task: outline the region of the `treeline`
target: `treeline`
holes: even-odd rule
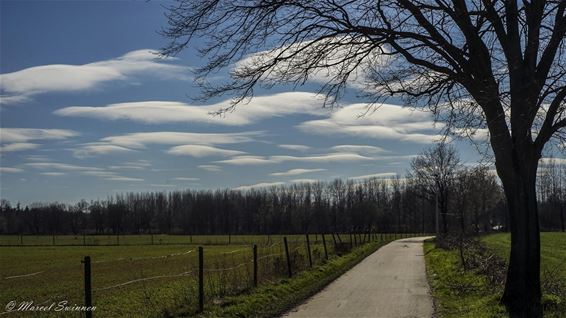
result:
[[[244,191],[223,190],[211,191],[187,191],[163,193],[130,193],[111,197],[106,200],[87,202],[83,200],[74,205],[54,203],[11,207],[7,201],[3,201],[0,216],[0,232],[6,234],[64,234],[95,233],[130,234],[153,233],[188,234],[255,234],[343,232],[371,230],[385,232],[434,232],[436,228],[436,215],[435,202],[422,193],[421,187],[411,180],[399,179],[371,179],[360,182],[336,180],[330,183],[307,183]],[[457,213],[448,213],[448,228],[456,230],[463,226],[467,230],[478,233],[506,227],[506,212],[501,190],[494,178],[484,170],[480,170],[484,178],[460,177],[449,203]]]
[[[562,159],[562,164],[554,158],[545,163],[545,165],[539,169],[539,173],[537,185],[537,190],[539,205],[539,218],[542,229],[553,230],[561,230],[563,233],[566,229],[566,160]]]
[[[104,200],[87,202],[83,200],[73,205],[54,203],[11,206],[8,201],[2,199],[0,214],[0,234],[137,234],[158,233],[181,234],[275,234],[312,233],[339,233],[372,231],[385,232],[434,232],[438,229],[442,233],[454,232],[476,234],[497,230],[505,231],[508,227],[508,214],[502,189],[493,173],[484,167],[468,168],[457,165],[447,165],[440,171],[428,171],[426,166],[438,168],[442,165],[426,161],[439,155],[442,163],[449,163],[451,148],[434,148],[415,159],[407,178],[354,180],[297,184],[241,191],[227,189],[212,191],[187,191],[119,194]],[[538,190],[541,229],[546,230],[563,230],[566,199],[564,168],[551,162],[541,169]]]

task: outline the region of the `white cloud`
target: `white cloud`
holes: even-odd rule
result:
[[[306,121],[297,126],[303,132],[320,135],[338,134],[379,139],[387,139],[414,142],[417,143],[431,143],[440,140],[443,136],[436,131],[443,125],[439,124],[435,124],[431,117],[430,113],[401,106],[396,105],[382,104],[372,109],[369,105],[360,103],[346,106],[333,113],[326,119]]]
[[[247,191],[256,188],[267,188],[276,186],[280,186],[286,184],[283,182],[265,182],[263,183],[259,183],[251,185],[246,185],[240,186],[233,188],[233,190],[242,191]]]
[[[181,181],[199,181],[200,179],[201,178],[189,177],[178,177],[174,178],[174,180]]]
[[[45,170],[48,169],[53,169],[67,171],[103,171],[103,169],[97,167],[79,166],[80,165],[67,164],[52,162],[33,162],[31,163],[26,163],[25,165],[33,168]]]
[[[43,155],[29,155],[25,157],[26,160],[31,161],[49,161],[51,160],[47,157]]]
[[[331,153],[327,154],[308,156],[273,156],[269,158],[276,162],[296,162],[294,161],[303,162],[323,162],[321,163],[330,162],[350,162],[371,160],[375,159],[372,158],[352,153]]]
[[[56,110],[55,114],[62,116],[75,117],[85,117],[109,120],[129,120],[151,124],[186,122],[202,123],[237,126],[245,125],[265,119],[296,114],[308,114],[321,116],[329,112],[322,108],[324,97],[308,92],[286,92],[267,96],[255,96],[247,103],[238,105],[236,110],[218,115],[212,114],[230,106],[231,100],[227,100],[211,105],[192,105],[180,102],[166,101],[146,101],[111,104],[103,107],[73,106]]]
[[[7,167],[0,167],[0,173],[16,173],[23,172],[23,170],[19,168]]]
[[[294,179],[290,181],[293,183],[297,183],[301,184],[308,183],[316,183],[321,181],[317,179]]]
[[[262,132],[227,133],[223,134],[209,133],[196,133],[174,132],[145,132],[141,133],[134,133],[123,135],[105,137],[99,141],[102,143],[110,144],[128,148],[144,148],[148,144],[179,145],[190,144],[205,145],[228,144],[245,143],[255,141],[254,137],[260,136]]]
[[[151,167],[151,163],[147,160],[140,159],[140,160],[124,162],[123,164],[119,165],[113,165],[109,166],[109,169],[114,170],[145,170]]]
[[[277,146],[280,148],[287,149],[289,150],[304,151],[311,149],[311,147],[305,145],[287,144],[282,144]]]
[[[93,156],[98,155],[104,155],[118,153],[128,153],[136,150],[116,145],[94,142],[96,143],[91,143],[79,145],[77,148],[72,149],[73,155],[78,158],[84,158]]]
[[[60,172],[44,172],[39,174],[42,174],[40,175],[49,176],[62,176],[66,175],[66,173]]]
[[[299,175],[303,174],[317,172],[324,171],[327,169],[306,169],[298,168],[296,169],[291,169],[287,171],[281,172],[277,172],[269,174],[272,176],[292,176]]]
[[[53,162],[34,162],[30,163],[26,163],[25,165],[39,170],[57,170],[55,171],[50,171],[41,173],[41,174],[54,176],[72,173],[85,176],[90,176],[100,178],[105,180],[114,181],[126,181],[139,182],[144,180],[139,178],[135,178],[119,175],[112,171],[97,167],[83,166],[78,165],[61,163]]]
[[[388,172],[384,173],[380,173],[370,174],[352,177],[351,177],[347,179],[356,180],[361,180],[368,179],[379,178],[388,179],[395,178],[398,174],[394,172]]]
[[[286,162],[316,162],[320,163],[335,162],[349,162],[371,160],[376,159],[352,153],[330,153],[328,154],[305,156],[290,156],[286,155],[284,156],[272,156],[268,157],[258,156],[239,156],[224,160],[216,161],[218,163],[237,165],[251,165],[270,164]]]
[[[233,150],[228,150],[214,147],[211,145],[222,144],[231,144],[253,142],[255,138],[262,135],[262,132],[222,133],[200,133],[168,132],[165,131],[161,132],[153,132],[133,133],[122,135],[110,136],[103,138],[96,142],[78,145],[76,148],[71,149],[75,157],[82,158],[96,155],[100,155],[114,153],[126,153],[146,148],[146,146],[151,144],[172,145],[181,145],[176,147],[171,148],[168,153],[176,155],[187,155],[197,157],[210,156],[214,155],[221,156],[230,156],[244,154],[244,152]],[[130,165],[112,166],[116,169],[141,169],[140,165]]]
[[[27,102],[28,102],[32,99],[28,96],[24,95],[16,95],[12,96],[4,95],[0,95],[0,106],[5,105],[12,105],[19,104]]]
[[[59,140],[77,136],[79,135],[79,133],[71,130],[55,129],[46,129],[24,128],[0,128],[0,143],[24,143],[33,140]]]
[[[362,44],[348,35],[329,37],[321,41],[304,41],[281,47],[248,55],[233,65],[234,74],[244,73],[249,69],[254,69],[260,66],[269,65],[271,60],[277,58],[279,61],[277,65],[264,74],[260,80],[271,83],[282,80],[294,83],[303,79],[304,64],[308,63],[310,69],[307,80],[316,83],[336,83],[335,79],[345,72],[351,71],[348,82],[351,86],[360,89],[366,88],[368,70],[378,68],[388,63],[388,55],[378,53],[371,43]],[[351,56],[353,52],[359,52],[360,61],[356,60],[346,59],[346,56]],[[307,58],[315,55],[322,58],[313,60]],[[359,65],[352,71],[351,67],[358,61]],[[368,55],[362,58],[367,51],[372,51]],[[334,45],[332,50],[328,50],[328,47]]]
[[[208,171],[213,172],[218,172],[222,170],[220,166],[214,165],[198,165],[198,168]]]
[[[82,174],[90,176],[101,177],[101,178],[114,177],[116,176],[116,173],[111,171],[101,170],[92,170],[90,171],[83,171]]]
[[[221,156],[225,157],[238,155],[245,154],[245,152],[233,150],[229,150],[215,147],[211,146],[201,145],[182,145],[171,148],[168,152],[169,154],[180,155],[184,155],[189,156],[196,157]]]
[[[29,150],[37,148],[41,146],[39,144],[29,143],[10,143],[12,144],[0,145],[0,152],[12,152]]]
[[[258,156],[237,156],[232,158],[224,160],[216,161],[218,163],[228,164],[235,165],[254,165],[271,164],[276,162],[266,157]]]
[[[94,89],[105,83],[112,81],[131,81],[136,75],[146,75],[164,78],[187,79],[188,68],[172,64],[164,63],[167,59],[159,58],[154,51],[146,49],[130,52],[118,58],[81,65],[73,65],[57,64],[37,66],[10,73],[0,74],[0,89],[3,95],[3,104],[18,103],[35,94],[50,92],[77,91]]]
[[[476,128],[478,129],[470,128],[457,128],[453,129],[453,131],[457,136],[469,138],[474,141],[477,142],[488,142],[489,140],[489,129],[485,128]]]
[[[553,165],[566,165],[566,158],[558,158],[544,157],[546,158],[541,158],[539,161],[539,165],[543,166],[555,164]]]
[[[115,181],[132,182],[143,182],[144,180],[145,179],[137,178],[126,177],[116,176],[118,177],[113,177],[105,178],[106,180]]]
[[[338,145],[330,148],[330,150],[341,152],[345,151],[349,152],[362,153],[370,153],[368,154],[377,153],[385,153],[390,152],[380,147],[365,145]]]

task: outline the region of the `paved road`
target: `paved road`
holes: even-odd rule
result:
[[[430,318],[433,314],[433,304],[426,277],[422,243],[425,237],[398,240],[384,246],[361,262],[304,303],[283,316],[291,318],[311,318],[320,317],[359,318],[363,317],[372,318],[399,318],[403,317],[420,318]]]

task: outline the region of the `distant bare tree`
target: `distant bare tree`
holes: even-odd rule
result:
[[[231,73],[233,81],[212,88],[203,80],[205,97],[237,91],[236,103],[254,94],[253,89],[259,84],[269,87],[279,83],[301,84],[314,76],[327,78],[321,91],[328,94],[330,101],[340,96],[350,79],[355,79],[363,71],[373,70],[366,79],[368,94],[379,100],[389,95],[405,97],[413,105],[427,105],[441,119],[447,123],[447,131],[470,135],[488,130],[498,174],[503,184],[510,212],[511,252],[505,290],[502,301],[513,316],[541,317],[542,313],[540,301],[540,241],[535,183],[538,163],[545,145],[554,137],[564,137],[566,82],[566,1],[560,0],[376,0],[205,0],[201,1],[179,0],[168,12],[168,26],[162,33],[172,40],[162,51],[164,55],[172,55],[184,49],[196,37],[203,38],[201,52],[210,62],[198,71],[202,80],[208,75],[241,59],[250,53],[263,52],[252,57],[251,61],[238,63]]]
[[[450,192],[453,185],[456,173],[460,166],[460,160],[457,151],[454,146],[448,145],[444,143],[440,143],[427,149],[411,161],[411,169],[408,174],[408,177],[413,179],[416,185],[429,201],[437,203],[440,210],[440,214],[442,221],[442,234],[447,234],[448,230],[447,217]]]

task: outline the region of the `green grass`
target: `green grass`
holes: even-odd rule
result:
[[[500,290],[495,286],[490,285],[486,277],[464,270],[460,265],[460,261],[457,252],[439,249],[436,249],[434,243],[430,242],[425,242],[424,247],[426,257],[427,273],[435,301],[435,307],[438,317],[447,318],[471,318],[504,317],[505,310],[504,307],[498,305]]]
[[[104,246],[39,246],[0,246],[0,305],[13,300],[20,301],[32,300],[36,303],[67,301],[71,304],[83,305],[83,266],[80,261],[87,255],[92,259],[93,304],[97,306],[95,315],[99,317],[154,317],[177,311],[183,303],[185,312],[195,312],[197,304],[197,244],[152,245]],[[205,273],[205,291],[208,306],[218,306],[234,295],[250,294],[252,282],[252,250],[250,244],[220,245],[221,241],[228,241],[227,236],[206,236],[211,245],[204,245]],[[298,287],[285,283],[286,267],[282,236],[251,236],[239,237],[233,236],[231,242],[258,241],[258,263],[260,288],[283,288],[287,286]],[[292,256],[294,273],[298,273],[308,268],[304,235],[289,236],[289,248]],[[324,252],[320,236],[310,235],[314,266],[324,265]],[[323,269],[316,277],[315,285],[324,281],[329,274],[338,272]],[[342,268],[343,258],[335,258],[324,266]],[[326,236],[329,255],[335,255],[330,237]],[[253,303],[255,298],[262,299],[264,291],[244,301]],[[137,238],[131,236],[131,242],[145,242],[147,236]],[[37,237],[38,242],[49,242],[51,237]],[[48,313],[41,316],[61,316],[54,313]],[[15,318],[17,313],[5,315]]]
[[[151,235],[147,234],[139,235],[82,235],[77,235],[0,235],[0,246],[64,246],[99,245],[103,246],[108,245],[174,245],[179,244],[183,245],[190,244],[213,245],[242,244],[268,244],[274,242],[278,242],[282,240],[283,235],[234,235],[230,236],[226,235],[175,235],[159,234]],[[286,235],[291,240],[303,240],[305,235]],[[316,239],[320,239],[320,236],[312,235]]]
[[[566,233],[554,232],[541,233],[541,271],[544,275],[545,272],[557,272],[557,276],[566,279]],[[509,256],[510,235],[506,233],[500,233],[483,237],[481,241],[491,249],[495,251],[498,255],[507,260]]]
[[[444,250],[435,248],[433,242],[427,242],[424,247],[426,256],[427,271],[433,294],[438,317],[476,317],[480,318],[495,317],[506,317],[505,308],[498,303],[503,290],[503,285],[490,284],[487,277],[472,270],[465,270],[461,267],[457,251]],[[544,281],[546,275],[551,272],[553,282],[566,282],[566,233],[541,233],[541,273]],[[549,291],[545,291],[543,285],[543,302],[545,306],[545,317],[565,317],[566,299],[564,292],[558,296],[552,295]],[[508,258],[510,239],[509,233],[484,236],[481,241],[504,260]]]

